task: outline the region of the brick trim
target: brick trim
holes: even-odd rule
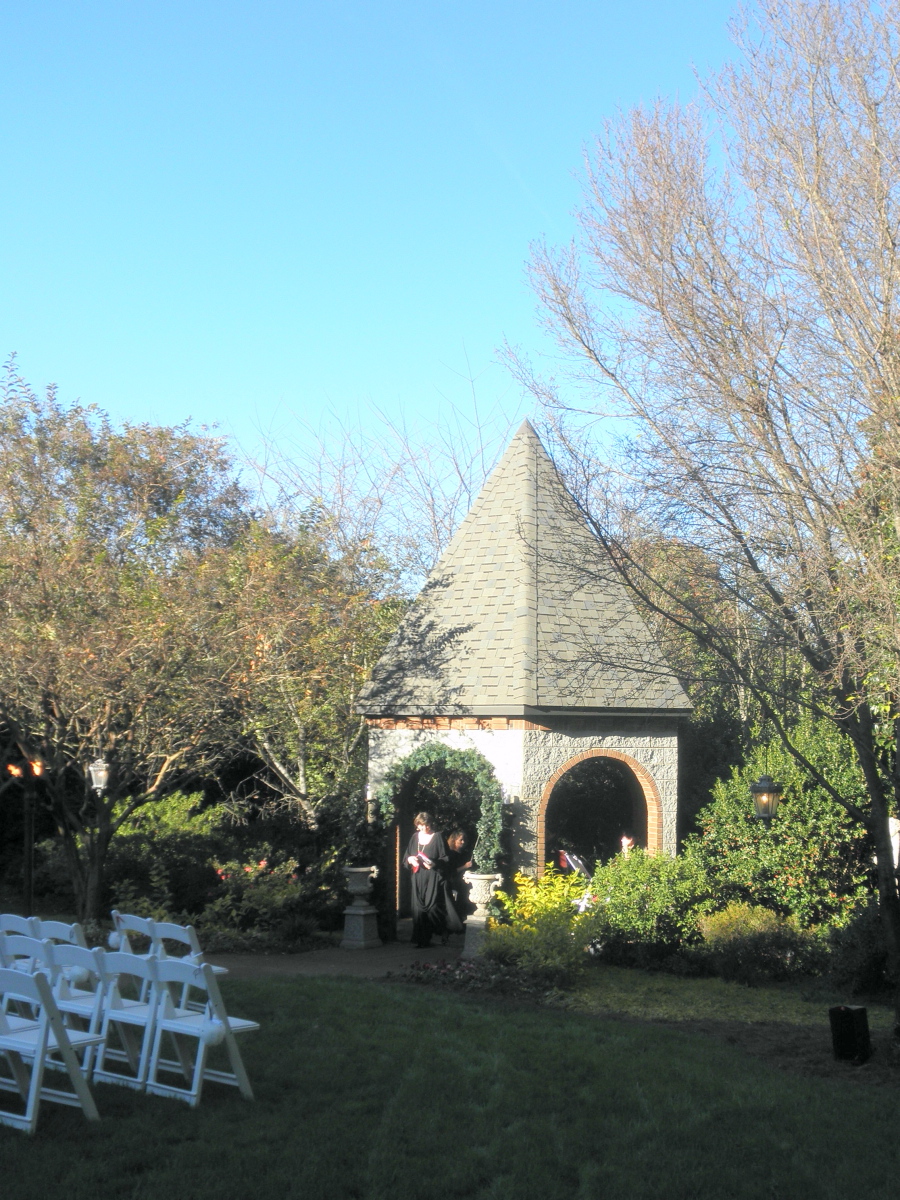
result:
[[[388,730],[435,730],[444,731],[453,729],[472,730],[526,730],[549,731],[549,727],[521,718],[495,717],[452,717],[448,716],[428,717],[415,717],[394,718],[365,718],[369,728]]]
[[[653,854],[661,852],[663,844],[662,809],[658,789],[650,773],[632,757],[619,751],[603,748],[595,748],[578,754],[568,760],[556,770],[544,786],[539,807],[537,825],[537,875],[543,874],[546,854],[546,829],[545,820],[546,810],[555,784],[571,769],[580,762],[596,757],[607,757],[615,759],[626,765],[637,779],[643,793],[647,809],[647,851]]]

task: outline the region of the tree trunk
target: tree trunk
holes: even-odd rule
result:
[[[92,920],[99,920],[105,915],[103,908],[103,893],[105,852],[102,857],[97,853],[98,847],[96,842],[91,846],[94,853],[90,855],[86,869],[82,918]]]

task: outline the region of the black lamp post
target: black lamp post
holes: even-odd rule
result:
[[[7,763],[7,770],[21,782],[23,795],[23,904],[26,916],[33,915],[34,901],[33,875],[34,871],[34,842],[36,781],[43,773],[45,764],[40,760],[26,760],[20,764]]]
[[[763,774],[757,782],[750,785],[750,791],[755,807],[755,816],[768,828],[778,809],[783,793],[783,786],[774,782],[770,775]]]

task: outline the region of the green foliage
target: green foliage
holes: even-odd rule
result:
[[[506,921],[510,924],[523,927],[534,926],[543,916],[565,914],[571,919],[575,913],[575,907],[585,891],[585,880],[577,874],[564,874],[550,866],[538,880],[520,872],[513,877],[514,891],[497,890],[495,898],[501,906]]]
[[[205,947],[224,950],[281,949],[305,942],[318,930],[338,927],[346,900],[341,866],[344,852],[331,845],[319,848],[313,836],[286,817],[255,820],[245,825],[232,824],[227,810],[220,806],[201,808],[201,796],[177,795],[132,815],[111,848],[109,904],[140,915],[189,922],[201,929]]]
[[[687,848],[704,865],[719,906],[735,899],[796,916],[802,926],[845,923],[868,896],[871,847],[862,828],[819,787],[811,783],[798,764],[777,741],[758,747],[743,765],[713,787],[713,802],[697,816],[701,834],[688,840]],[[845,797],[866,807],[864,780],[847,742],[830,722],[805,719],[791,733],[797,745]],[[748,785],[765,772],[784,785],[782,804],[769,831],[754,818]]]
[[[366,542],[334,544],[329,523],[315,510],[303,514],[288,527],[252,522],[221,565],[220,584],[232,654],[225,680],[243,741],[262,764],[260,790],[293,804],[310,824],[317,824],[319,806],[337,790],[362,791],[365,778],[365,720],[353,710],[356,697],[399,619],[403,603],[384,595],[394,581],[386,561]]]
[[[572,984],[586,958],[584,948],[574,940],[571,914],[556,912],[543,913],[530,925],[515,924],[495,926],[490,932],[483,952],[488,959],[517,968],[534,981],[549,986],[564,987]]]
[[[514,965],[538,983],[555,986],[570,985],[585,961],[585,940],[577,937],[575,929],[576,904],[584,891],[584,879],[574,875],[562,875],[550,867],[538,881],[519,872],[514,878],[515,892],[497,892],[496,897],[507,921],[503,924],[492,922],[488,930],[484,953],[489,959],[508,965]]]
[[[828,966],[830,976],[836,985],[856,993],[878,993],[890,987],[888,959],[881,914],[875,901],[871,900],[866,906],[859,908],[845,926],[831,930],[829,937],[830,958]]]
[[[455,825],[475,831],[477,838],[474,864],[475,870],[488,873],[496,871],[502,860],[502,793],[489,762],[478,751],[454,749],[439,742],[428,742],[391,767],[376,795],[376,801],[385,824],[393,821],[398,812],[406,808],[424,809],[433,813],[438,829],[451,828]]]
[[[621,854],[597,868],[590,884],[591,903],[579,920],[579,936],[585,941],[595,941],[606,944],[642,944],[673,949],[698,940],[698,919],[711,908],[709,884],[703,865],[694,855],[684,854],[674,858],[664,855],[652,855],[635,848],[627,856]]]
[[[333,852],[312,864],[302,874],[297,860],[276,854],[269,845],[260,845],[252,852],[259,857],[218,864],[218,872],[223,885],[220,892],[196,920],[206,943],[222,949],[246,945],[246,940],[238,935],[252,934],[262,941],[290,944],[307,939],[322,925],[334,926],[344,905],[345,891],[337,853]]]
[[[157,804],[139,809],[124,821],[118,835],[111,844],[107,860],[107,900],[122,910],[162,919],[168,914],[198,914],[217,892],[220,882],[214,863],[216,859],[236,853],[236,829],[228,823],[223,810],[217,807],[201,810],[201,796],[176,793]]]
[[[732,902],[724,910],[701,918],[700,927],[703,937],[703,951],[716,973],[726,979],[747,984],[784,980],[800,974],[814,973],[823,966],[825,949],[812,931],[802,929],[795,917],[784,917],[761,906]]]

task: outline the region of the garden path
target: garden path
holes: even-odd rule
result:
[[[249,954],[227,953],[206,955],[209,962],[228,968],[230,977],[237,979],[295,976],[354,976],[362,978],[375,978],[401,972],[416,962],[456,961],[462,952],[464,940],[462,936],[452,936],[447,946],[435,945],[427,949],[416,948],[411,942],[411,921],[401,922],[398,941],[369,950],[342,950],[338,946],[296,954]]]

